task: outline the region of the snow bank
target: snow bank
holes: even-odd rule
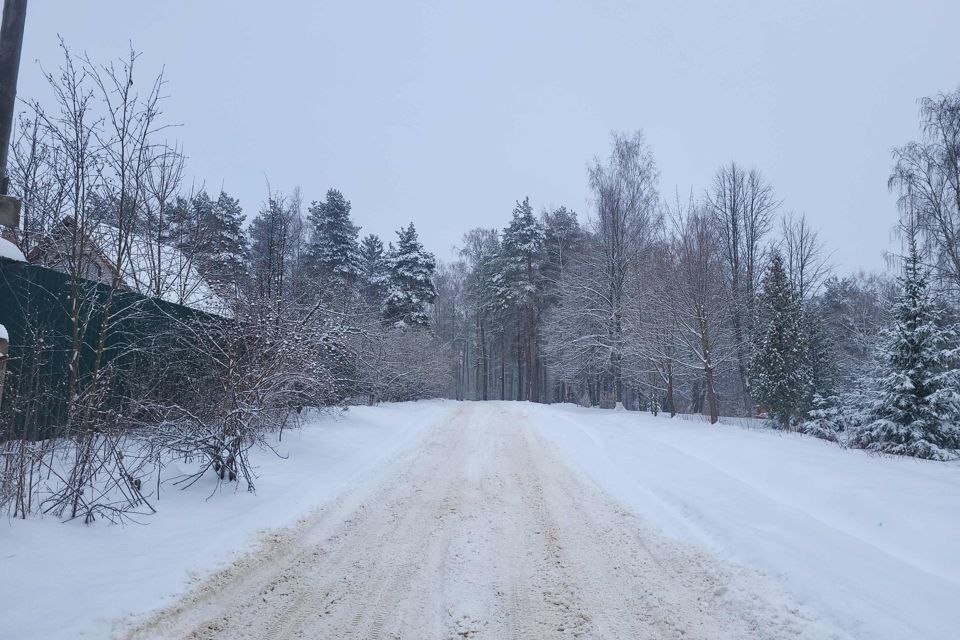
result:
[[[63,524],[54,519],[0,522],[0,600],[3,604],[0,637],[20,640],[77,637],[109,637],[112,622],[127,614],[142,614],[165,605],[182,593],[191,581],[227,564],[255,543],[263,529],[288,526],[313,509],[328,503],[348,489],[380,478],[387,461],[414,446],[426,427],[448,412],[450,404],[436,401],[399,405],[353,408],[343,417],[317,417],[299,431],[286,431],[277,450],[290,456],[286,461],[264,451],[255,459],[260,475],[256,494],[228,489],[211,495],[214,484],[212,475],[185,491],[165,487],[155,504],[159,513],[144,519],[145,525],[114,526],[98,523],[88,527],[76,522]]]
[[[562,456],[617,499],[672,536],[695,542],[725,559],[768,573],[802,605],[817,611],[855,637],[876,639],[955,638],[960,618],[960,464],[874,456],[805,437],[771,431],[677,421],[645,414],[608,412],[565,405],[531,406],[530,413],[542,434],[556,446]]]
[[[10,241],[0,237],[0,258],[4,258],[21,262],[26,262],[26,258],[20,249]]]

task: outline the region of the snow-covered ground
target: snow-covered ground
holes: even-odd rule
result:
[[[177,638],[345,637],[446,637],[865,638],[954,638],[960,618],[960,465],[874,457],[804,437],[630,413],[517,403],[460,403],[436,401],[353,409],[342,419],[323,417],[283,437],[290,459],[260,458],[263,474],[256,494],[224,492],[208,498],[212,484],[162,493],[158,513],[141,526],[61,524],[53,520],[0,523],[0,638],[104,637]]]
[[[358,491],[302,521],[299,526],[271,539],[243,561],[213,577],[176,605],[151,617],[122,637],[132,640],[179,638],[249,640],[425,638],[438,639],[682,638],[686,640],[807,638],[824,640],[845,637],[793,603],[772,580],[751,572],[739,571],[688,544],[679,543],[655,531],[564,464],[538,434],[526,405],[511,403],[467,403],[454,405],[448,418],[427,433],[421,446],[400,458],[374,491]]]
[[[556,445],[566,460],[629,508],[670,535],[698,543],[722,557],[766,572],[800,603],[817,611],[857,638],[956,638],[960,627],[960,469],[960,465],[870,455],[799,435],[667,419],[639,413],[605,412],[569,406],[529,407],[528,411],[545,438]]]
[[[0,640],[20,640],[83,637],[106,638],[114,621],[126,615],[143,613],[168,604],[193,582],[239,557],[259,540],[264,529],[291,525],[316,507],[328,503],[347,490],[375,475],[385,461],[416,445],[423,432],[448,411],[450,403],[435,401],[375,407],[353,407],[344,416],[322,416],[310,421],[301,431],[285,431],[277,451],[291,454],[283,460],[266,451],[255,459],[260,475],[256,495],[228,488],[212,495],[213,476],[184,491],[168,487],[161,492],[157,514],[143,519],[145,525],[114,526],[100,522],[87,527],[78,521],[62,524],[55,519],[0,521]]]

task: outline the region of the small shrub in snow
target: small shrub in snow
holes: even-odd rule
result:
[[[798,430],[802,433],[838,443],[843,436],[848,417],[844,413],[841,397],[834,395],[824,397],[816,394],[813,401],[813,408],[809,414],[809,419],[801,423]]]

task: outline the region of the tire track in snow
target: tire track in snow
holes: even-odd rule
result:
[[[526,418],[524,405],[501,403],[463,403],[429,433],[422,446],[402,458],[379,483],[309,517],[296,528],[272,534],[263,547],[207,581],[199,590],[129,633],[126,638],[260,639],[289,640],[296,638],[423,639],[704,638],[833,638],[767,600],[761,593],[739,594],[730,588],[730,577],[723,564],[651,531],[601,491],[575,474],[548,450]]]

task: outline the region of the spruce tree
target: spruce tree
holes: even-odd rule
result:
[[[816,393],[812,401],[812,407],[808,414],[808,419],[800,425],[800,432],[833,442],[839,441],[844,431],[847,418],[845,414],[845,398],[841,396],[824,396]]]
[[[312,233],[306,256],[306,264],[312,275],[323,280],[334,280],[343,283],[354,283],[360,274],[358,237],[359,229],[352,222],[350,215],[351,205],[337,189],[329,189],[323,202],[314,201],[308,211],[308,219],[311,225]]]
[[[762,283],[762,289],[757,301],[754,350],[750,370],[750,388],[752,396],[761,404],[769,407],[769,415],[780,423],[783,428],[789,428],[792,418],[796,417],[809,387],[809,372],[806,366],[805,349],[801,304],[786,273],[781,255],[775,251]]]
[[[434,302],[437,295],[433,280],[436,264],[434,256],[425,250],[419,240],[414,226],[411,222],[408,227],[399,229],[397,247],[391,246],[388,258],[390,272],[387,293],[383,306],[383,315],[385,320],[398,327],[417,326],[424,327],[429,326],[429,319],[427,315],[427,305]]]
[[[881,339],[880,370],[873,383],[873,398],[866,408],[861,426],[855,429],[850,440],[850,445],[876,451],[932,459],[948,459],[956,456],[960,447],[960,375],[957,368],[960,351],[957,347],[957,332],[954,326],[943,326],[943,311],[932,301],[928,287],[928,277],[918,258],[914,239],[910,237],[910,248],[903,274],[898,280],[900,291],[893,313],[893,326],[886,330]]]
[[[213,284],[221,289],[236,290],[241,288],[247,276],[245,258],[247,251],[247,238],[243,231],[243,212],[238,200],[221,191],[219,197],[210,210],[212,221],[210,247],[211,261],[206,276]]]
[[[362,292],[367,301],[373,305],[380,306],[384,298],[389,280],[390,270],[382,241],[376,234],[369,234],[363,238],[360,244],[359,255],[359,266]]]

